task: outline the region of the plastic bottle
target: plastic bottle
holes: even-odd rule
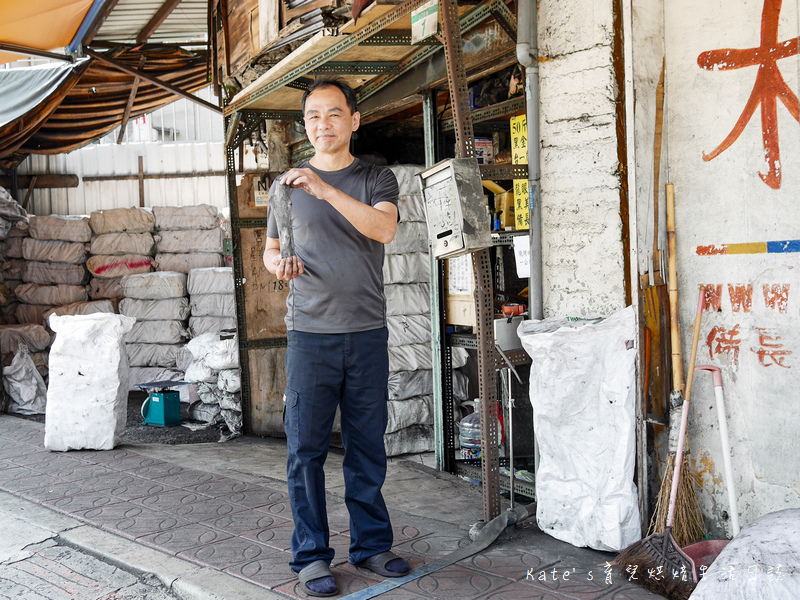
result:
[[[461,458],[466,459],[481,458],[481,429],[480,406],[480,399],[474,399],[474,412],[465,417],[458,423],[459,433],[459,439],[461,450]],[[498,419],[498,432],[502,432],[502,427]]]

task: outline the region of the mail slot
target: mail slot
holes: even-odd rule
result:
[[[479,166],[476,158],[455,158],[445,160],[419,174],[424,196],[427,222],[431,247],[435,258],[447,258],[469,253],[492,246],[489,207],[484,197]]]

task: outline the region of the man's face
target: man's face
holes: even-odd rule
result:
[[[316,151],[334,154],[343,150],[348,151],[351,134],[358,129],[360,121],[360,113],[351,113],[344,95],[338,88],[331,86],[325,86],[315,90],[307,97],[306,101],[304,118],[307,136]]]

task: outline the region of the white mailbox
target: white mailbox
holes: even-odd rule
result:
[[[445,160],[419,174],[425,201],[426,216],[432,251],[436,259],[447,258],[469,253],[492,246],[490,223],[491,219],[487,202],[484,197],[479,166],[476,158],[455,158]]]

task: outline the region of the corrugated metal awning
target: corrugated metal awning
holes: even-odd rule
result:
[[[181,0],[164,21],[149,38],[148,42],[171,44],[205,43],[207,39],[208,7],[208,0]],[[94,37],[94,41],[135,43],[139,34],[162,7],[166,0],[119,0]]]

